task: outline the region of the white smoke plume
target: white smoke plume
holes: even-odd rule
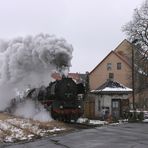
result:
[[[0,40],[0,110],[4,110],[9,104],[11,99],[15,97],[15,91],[16,89],[21,91],[28,87],[28,85],[32,87],[38,87],[41,85],[46,85],[50,82],[51,78],[51,73],[54,71],[59,71],[64,73],[65,69],[69,70],[70,65],[71,67],[72,52],[73,50],[72,45],[68,44],[65,40],[61,38],[57,38],[54,36],[46,34],[40,34],[35,36],[19,37],[8,41]]]
[[[44,122],[49,121],[53,120],[52,119],[50,116],[50,113],[44,109],[43,104],[42,106],[39,102],[35,102],[32,100],[26,100],[26,101],[19,104],[18,105],[15,110],[14,113],[14,115],[20,116],[25,118],[29,118],[40,121]]]

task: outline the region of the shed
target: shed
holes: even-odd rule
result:
[[[129,98],[128,100],[129,95],[132,91],[133,90],[115,81],[109,80],[102,85],[96,89],[95,90],[91,90],[89,95],[87,96],[85,104],[85,108],[84,113],[86,117],[93,118],[100,118],[107,119],[110,115],[115,118],[119,118],[122,117],[123,112],[129,109]]]

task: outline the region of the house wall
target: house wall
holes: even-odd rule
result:
[[[113,51],[103,59],[101,63],[100,63],[90,72],[89,77],[89,86],[90,90],[94,90],[101,86],[108,78],[109,80],[109,73],[113,73],[114,75],[114,80],[126,86],[127,87],[132,88],[132,67],[130,66],[132,61],[131,62],[132,53],[132,49],[134,48],[131,43],[126,40],[125,40],[119,44],[115,49],[114,51]],[[136,94],[135,95],[135,102],[136,108],[143,108],[148,110],[148,89],[145,90],[147,91],[141,91],[140,93]],[[97,116],[101,113],[97,110],[98,108],[98,100],[96,99],[102,99],[96,96],[95,103],[95,115]],[[130,102],[129,103],[131,108],[132,108],[133,100],[132,94],[130,94],[128,98]],[[107,63],[112,63],[112,68],[111,70],[107,70]],[[121,63],[122,64],[122,68],[121,70],[117,70],[117,63]],[[106,99],[104,99],[103,100],[107,103],[111,105],[111,101],[110,103],[109,100],[108,96],[105,96],[105,98],[107,98],[107,102]]]
[[[103,108],[101,107],[109,107],[109,114],[112,114],[112,99],[120,99],[121,100],[129,98],[128,97],[128,95],[95,95],[95,117],[98,118],[102,116],[102,114]],[[100,108],[98,102],[100,101],[97,100],[100,100],[101,103],[100,104]],[[99,108],[101,109],[99,111],[98,108]],[[121,107],[122,109],[122,106]]]
[[[142,91],[136,94],[135,95],[135,104],[137,109],[144,110],[148,110],[148,88],[147,88]]]
[[[128,97],[129,96],[124,94],[122,95],[101,95],[93,94],[89,94],[89,96],[88,94],[84,103],[84,117],[86,117],[90,119],[98,119],[102,117],[103,106],[104,107],[109,107],[109,114],[112,114],[112,99],[117,99],[126,100]],[[122,103],[121,105],[121,112],[123,108],[124,109],[125,109],[125,105],[124,103],[122,107]],[[129,106],[127,103],[126,108],[130,107]]]
[[[145,88],[145,90],[140,90],[140,92],[136,92],[135,97],[135,106],[136,108],[142,110],[140,109],[148,110],[148,88]],[[115,49],[115,53],[116,52],[122,56],[130,63],[131,63],[132,52],[132,48],[133,50],[134,46],[132,46],[132,44],[126,40],[125,40]],[[130,100],[130,104],[134,103],[133,102],[132,94],[129,98]],[[148,77],[145,77],[145,82],[148,82]],[[138,80],[139,79],[135,80],[135,84],[138,83],[139,83]],[[130,106],[132,106],[131,104]]]
[[[122,56],[130,63],[131,63],[132,52],[132,48],[135,46],[131,46],[133,45],[128,41],[125,39],[124,41],[123,39],[123,43],[122,41],[120,45],[119,43],[119,45],[114,51],[121,55]]]
[[[93,90],[97,88],[103,84],[109,77],[109,73],[113,73],[114,75],[114,80],[128,87],[131,87],[131,67],[127,64],[121,59],[112,52],[97,68],[96,66],[96,69],[92,71],[89,75],[90,90]],[[111,70],[107,70],[107,63],[111,63],[112,64],[112,68]],[[121,70],[117,70],[117,63],[121,63],[122,66]]]
[[[95,105],[96,103],[95,110],[95,116],[97,117],[101,116],[103,108],[101,107],[109,107],[109,113],[111,113],[111,99],[112,97],[108,95],[104,95],[102,96],[97,96],[95,100]],[[100,100],[100,107],[99,106],[98,102],[99,102],[98,100]],[[99,111],[98,108],[99,108],[101,109]]]

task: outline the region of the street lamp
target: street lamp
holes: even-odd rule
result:
[[[133,110],[135,110],[135,75],[134,77],[135,73],[134,62],[134,48],[136,48],[132,45],[132,86],[133,92],[132,90],[133,104]],[[134,44],[138,41],[138,39],[134,39],[132,42],[132,44]]]

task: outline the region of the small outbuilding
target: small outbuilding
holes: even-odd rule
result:
[[[98,88],[94,90],[90,90],[92,91],[87,95],[84,105],[84,116],[89,118],[102,119],[106,119],[110,116],[112,116],[114,118],[118,119],[123,116],[123,112],[129,109],[129,95],[132,91],[133,90],[115,81],[109,80],[102,85]]]

